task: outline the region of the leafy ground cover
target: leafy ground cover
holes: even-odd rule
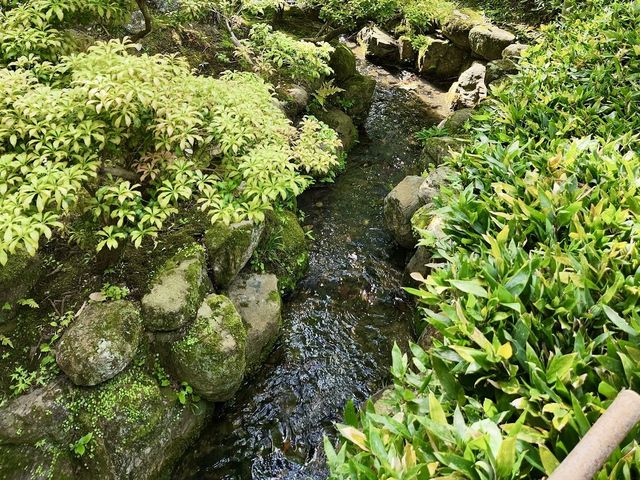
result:
[[[564,19],[545,28],[539,42],[527,50],[518,75],[493,89],[492,98],[473,118],[470,134],[475,141],[448,162],[460,175],[459,182],[440,194],[438,214],[444,218],[447,238],[437,244],[438,255],[446,261],[411,291],[418,297],[425,327],[437,331],[428,352],[414,345],[409,355],[394,350],[392,372],[395,381],[383,416],[370,405],[358,414],[348,406],[339,449],[326,442],[326,451],[333,478],[452,478],[493,479],[538,478],[550,474],[623,388],[640,389],[640,318],[637,308],[640,292],[640,257],[637,246],[640,215],[638,136],[640,118],[635,111],[640,95],[640,61],[640,2],[591,0],[567,9]],[[596,478],[638,478],[640,462],[639,432],[636,428],[616,451]]]

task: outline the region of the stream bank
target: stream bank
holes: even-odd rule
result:
[[[383,224],[383,198],[398,181],[408,174],[420,174],[424,167],[419,163],[421,148],[414,139],[415,132],[438,123],[442,118],[446,92],[404,72],[393,74],[365,62],[360,70],[378,81],[372,106],[359,142],[348,155],[346,171],[333,184],[308,191],[298,199],[299,208],[305,215],[305,224],[312,226],[315,239],[311,249],[309,271],[285,305],[283,334],[267,364],[241,388],[235,399],[225,405],[173,473],[175,479],[290,478],[326,478],[322,448],[323,435],[333,435],[332,421],[338,421],[348,400],[363,402],[387,382],[390,352],[394,342],[405,344],[412,336],[414,306],[402,290],[406,251],[398,247]]]

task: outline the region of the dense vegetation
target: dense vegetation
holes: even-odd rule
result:
[[[264,213],[276,203],[289,201],[313,182],[313,176],[324,178],[339,164],[337,134],[313,117],[306,117],[297,130],[273,101],[273,88],[255,73],[230,73],[218,78],[195,76],[184,60],[173,56],[139,54],[137,45],[124,39],[99,42],[83,53],[73,53],[66,25],[91,17],[107,21],[121,19],[130,6],[128,1],[104,0],[61,2],[37,0],[27,2],[4,1],[0,17],[0,215],[0,264],[6,264],[9,255],[22,251],[33,255],[45,236],[48,240],[56,229],[79,241],[112,249],[128,238],[139,246],[145,237],[155,237],[167,218],[177,213],[183,203],[196,202],[214,221],[264,220]],[[255,65],[254,69],[268,77],[275,75],[308,84],[332,72],[328,66],[330,46],[301,42],[261,24],[254,26],[247,40],[237,46]],[[186,3],[187,15],[212,9],[212,2]]]
[[[349,407],[345,425],[338,426],[344,439],[337,453],[327,440],[326,449],[333,478],[457,478],[486,479],[539,478],[549,474],[576,444],[622,388],[640,389],[637,365],[640,360],[640,318],[637,311],[640,292],[640,256],[637,248],[640,202],[637,180],[640,170],[638,133],[640,118],[635,111],[640,95],[638,72],[640,68],[640,1],[590,0],[566,11],[566,16],[544,30],[539,42],[528,50],[516,78],[493,89],[492,100],[474,116],[471,145],[448,162],[460,175],[459,184],[441,193],[439,214],[445,221],[446,240],[436,245],[443,264],[411,291],[419,298],[425,327],[436,332],[428,352],[414,345],[410,357],[394,350],[392,372],[394,380],[388,415],[378,415],[370,404],[359,416]],[[640,459],[637,428],[613,455],[597,478],[638,478]]]

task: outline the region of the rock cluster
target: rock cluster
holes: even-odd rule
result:
[[[167,256],[148,281],[147,289],[140,300],[97,300],[86,303],[55,345],[55,359],[62,372],[56,379],[0,407],[0,478],[14,478],[15,472],[25,472],[25,478],[157,478],[181,454],[188,443],[201,429],[212,410],[212,402],[226,401],[233,397],[246,377],[257,369],[268,357],[281,331],[281,301],[278,274],[291,289],[304,272],[308,261],[306,238],[294,212],[272,213],[260,227],[246,222],[231,225],[215,224],[198,237]],[[81,466],[68,447],[88,433],[94,435],[90,441],[91,468]],[[252,273],[245,268],[251,256],[256,256],[267,273]],[[189,388],[182,401],[192,403],[188,409],[181,406],[175,390]],[[277,268],[269,262],[270,255],[284,256]],[[267,250],[275,245],[278,250],[276,254]],[[6,270],[7,282],[11,277],[12,270]]]
[[[403,37],[396,39],[388,33],[375,26],[367,26],[358,33],[357,40],[364,47],[366,56],[374,61],[384,64],[413,65],[421,75],[438,80],[449,80],[456,79],[451,88],[452,109],[471,108],[478,104],[487,94],[487,85],[517,70],[515,61],[527,46],[516,42],[514,34],[488,23],[484,17],[470,10],[456,10],[439,25],[435,25],[431,34],[421,38],[419,51],[416,51],[409,38]]]

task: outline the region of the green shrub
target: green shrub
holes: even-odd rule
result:
[[[318,168],[318,159],[304,152],[308,148],[316,152],[316,143],[325,146],[323,165],[330,168],[331,155],[337,156],[338,147],[327,143],[326,129],[296,131],[274,103],[270,86],[257,76],[249,73],[229,73],[218,79],[194,76],[184,61],[175,57],[132,54],[133,45],[116,40],[92,46],[88,52],[64,58],[58,65],[38,64],[41,69],[50,69],[50,82],[40,81],[33,70],[22,68],[0,69],[0,232],[0,263],[5,263],[7,255],[22,249],[34,254],[42,237],[51,238],[54,229],[63,229],[68,217],[89,212],[95,220],[100,240],[98,248],[116,248],[123,239],[131,239],[138,246],[146,236],[155,236],[169,216],[177,212],[183,202],[197,201],[214,221],[262,220],[272,204],[299,194],[312,181],[304,172]]]
[[[443,191],[439,200],[447,239],[438,244],[439,255],[447,262],[422,281],[419,289],[409,289],[419,300],[425,326],[437,332],[428,353],[413,345],[411,357],[394,350],[392,372],[395,384],[388,415],[377,415],[370,405],[360,416],[346,415],[348,425],[338,426],[345,440],[337,453],[327,441],[326,449],[333,478],[414,478],[447,477],[478,479],[541,478],[550,473],[601,415],[622,388],[640,389],[640,314],[640,256],[637,248],[640,202],[637,180],[640,174],[639,141],[640,118],[634,111],[640,92],[637,72],[640,68],[640,2],[592,0],[567,16],[562,23],[545,29],[540,41],[526,52],[518,76],[493,90],[493,99],[475,117],[472,144],[448,162],[463,177],[461,191]],[[640,433],[637,427],[614,453],[596,479],[639,477]]]

